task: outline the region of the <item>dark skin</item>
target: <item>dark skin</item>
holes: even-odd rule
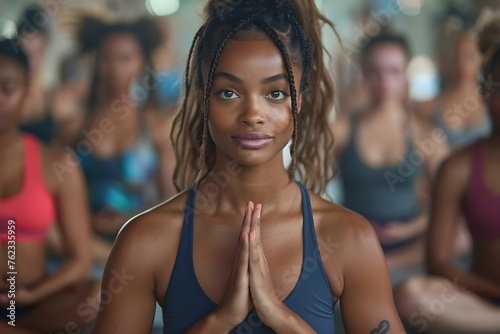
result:
[[[98,293],[99,282],[89,282],[85,281],[91,266],[91,258],[87,250],[90,243],[90,228],[85,189],[82,172],[77,168],[59,181],[51,166],[54,161],[63,162],[63,156],[60,152],[41,145],[41,159],[43,179],[47,188],[55,198],[57,210],[57,221],[62,233],[62,238],[67,251],[64,263],[58,270],[50,274],[46,270],[45,256],[46,242],[16,241],[16,294],[15,299],[17,307],[32,305],[37,305],[32,311],[16,320],[16,329],[0,321],[0,330],[17,333],[29,333],[33,330],[53,331],[63,328],[67,322],[74,319],[78,324],[84,325],[75,312],[77,305],[84,300],[85,296]],[[7,199],[16,196],[22,190],[24,175],[24,146],[23,135],[16,129],[25,97],[28,91],[28,82],[26,71],[14,60],[0,56],[0,158],[4,162],[0,176],[1,199]],[[7,280],[7,262],[2,260],[0,290],[8,290]],[[0,244],[1,259],[7,259],[7,244]],[[4,307],[11,300],[4,294],[0,294],[0,304]]]
[[[98,159],[111,159],[121,155],[132,147],[137,144],[141,131],[137,113],[143,113],[148,133],[159,159],[158,178],[159,192],[162,199],[172,196],[176,193],[173,188],[171,164],[173,160],[173,154],[167,133],[170,125],[170,119],[162,116],[154,110],[142,110],[129,97],[129,89],[133,80],[145,69],[144,57],[136,37],[129,33],[113,33],[103,39],[98,49],[97,59],[100,82],[98,87],[100,100],[97,110],[93,110],[89,118],[82,117],[74,122],[80,124],[73,127],[77,130],[73,135],[73,142],[81,141],[82,129],[90,132],[99,130],[104,119],[112,123],[112,131],[105,133],[100,144],[93,146],[92,155]],[[108,208],[103,208],[102,210],[92,215],[92,226],[98,232],[105,233],[118,231],[125,221],[133,215],[127,215]],[[109,254],[112,245],[96,236],[94,240],[94,256],[98,262],[105,262]],[[141,84],[144,89],[149,87]]]
[[[500,238],[492,238],[473,241],[473,263],[470,271],[465,271],[454,264],[453,245],[459,225],[459,218],[462,213],[463,200],[469,187],[472,169],[472,148],[470,146],[456,152],[445,161],[440,169],[434,184],[426,251],[428,272],[433,276],[412,278],[395,288],[395,298],[401,317],[419,332],[464,334],[495,333],[500,332],[500,308],[490,301],[500,299],[500,269],[498,265],[498,259],[500,255]],[[500,197],[500,181],[498,177],[498,171],[500,167],[500,94],[497,86],[492,86],[485,94],[493,125],[492,135],[480,142],[480,152],[483,165],[482,175],[485,187],[493,194]],[[432,316],[432,321],[425,321],[432,303],[438,301],[446,303],[444,311]],[[496,65],[492,74],[493,84],[500,81],[500,66]],[[496,88],[494,93],[491,88]]]
[[[457,279],[471,291],[483,297],[500,299],[500,268],[497,263],[500,256],[500,239],[484,240],[473,243],[473,250],[474,258],[471,272],[465,272],[455,267],[452,262],[451,244],[457,229],[457,218],[461,213],[462,199],[466,192],[472,168],[471,155],[472,149],[468,147],[453,156],[445,162],[436,181],[433,206],[440,209],[432,211],[429,234],[428,257],[430,271],[436,274],[452,280]],[[496,86],[496,92],[489,94],[487,101],[494,127],[491,136],[484,141],[481,147],[481,155],[483,162],[483,172],[485,185],[493,193],[500,196],[500,180],[497,175],[500,167],[500,95]],[[500,68],[498,64],[493,70],[492,82],[500,82]]]
[[[238,161],[239,171],[207,204],[202,203],[198,195],[194,220],[193,260],[197,279],[206,295],[218,305],[214,310],[191,327],[187,333],[214,332],[228,332],[243,320],[253,307],[264,323],[278,333],[313,333],[312,328],[281,302],[291,293],[297,282],[302,261],[302,217],[300,189],[294,182],[290,182],[283,164],[282,150],[291,137],[293,128],[291,109],[290,90],[281,54],[272,41],[260,35],[257,39],[231,40],[223,51],[216,71],[209,114],[210,133],[216,145],[216,163],[210,174],[225,172],[229,161]],[[375,234],[368,222],[355,214],[328,202],[310,193],[317,237],[331,245],[320,249],[334,300],[341,298],[345,326],[349,332],[369,333],[383,320],[390,321],[391,333],[404,333],[393,304],[391,288],[384,258]],[[177,252],[187,197],[184,191],[178,196],[129,222],[120,234],[108,262],[103,284],[111,279],[110,272],[113,268],[127,268],[127,273],[136,277],[98,316],[93,333],[144,333],[150,331],[156,300],[162,307]],[[251,131],[268,134],[272,139],[265,147],[248,150],[232,139],[233,135]],[[199,185],[198,194],[207,194],[210,176]],[[294,76],[299,79],[302,71],[294,67]],[[138,314],[137,308],[144,310]]]

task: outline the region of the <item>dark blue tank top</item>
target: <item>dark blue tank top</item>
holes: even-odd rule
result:
[[[360,156],[357,148],[356,139],[358,130],[359,120],[355,117],[352,121],[352,132],[351,137],[339,161],[340,173],[344,190],[344,206],[349,209],[361,215],[370,221],[375,221],[381,224],[391,221],[407,221],[418,215],[420,210],[415,190],[416,183],[422,172],[422,160],[416,156],[417,152],[412,142],[411,138],[407,138],[407,147],[403,162],[391,166],[375,167],[367,165]]]
[[[335,333],[334,308],[334,301],[322,262],[317,241],[309,195],[304,185],[297,183],[301,189],[302,199],[303,225],[303,260],[300,277],[295,287],[283,303],[304,320],[318,333]],[[196,191],[194,186],[189,193],[179,247],[171,277],[165,297],[163,312],[164,333],[172,334],[183,333],[205,315],[214,309],[216,305],[204,292],[196,279],[193,263],[193,220]],[[270,328],[263,324],[255,312],[251,312],[244,321],[229,333],[253,333],[257,334],[266,333],[274,333]]]

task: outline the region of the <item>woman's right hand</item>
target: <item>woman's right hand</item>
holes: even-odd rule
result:
[[[245,212],[238,242],[236,254],[233,262],[232,269],[224,296],[215,310],[218,320],[227,323],[231,329],[242,323],[253,307],[250,295],[248,270],[249,264],[249,235],[251,219],[254,207],[254,203],[250,201],[245,208]]]

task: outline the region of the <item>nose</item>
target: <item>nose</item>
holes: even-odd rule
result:
[[[259,124],[264,124],[265,120],[263,106],[258,97],[250,97],[244,102],[243,107],[240,113],[239,118],[239,122],[252,126]]]

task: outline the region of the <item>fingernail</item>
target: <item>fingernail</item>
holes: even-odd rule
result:
[[[242,232],[241,235],[241,239],[244,240],[245,238],[245,232]]]

